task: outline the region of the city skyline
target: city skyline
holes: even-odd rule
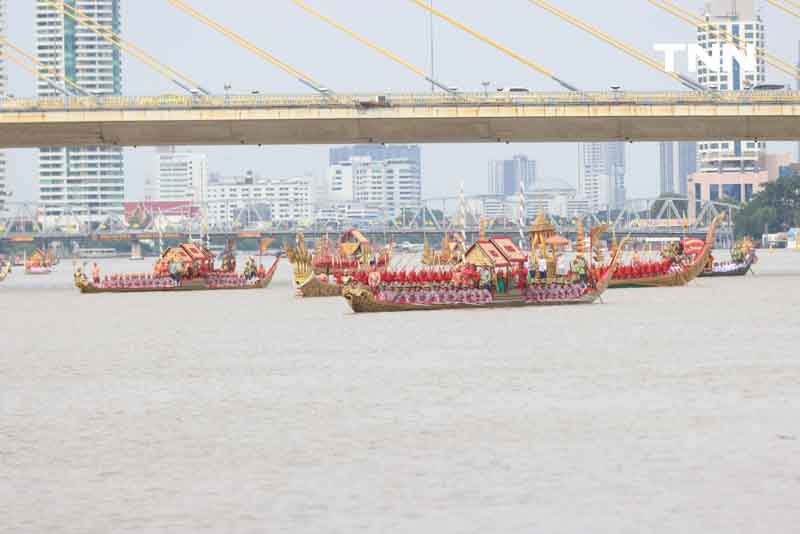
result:
[[[430,85],[287,4],[280,9],[270,9],[269,33],[259,27],[265,7],[247,6],[252,16],[244,17],[209,0],[195,0],[192,5],[234,28],[288,62],[307,69],[336,90],[427,91]],[[614,84],[642,90],[680,90],[674,82],[525,2],[508,2],[507,17],[481,17],[478,9],[449,0],[441,0],[437,6],[547,66],[583,89],[602,89]],[[218,94],[228,82],[235,92],[304,92],[294,80],[168,6],[124,3],[125,37],[153,52],[163,61],[197,77]],[[577,185],[579,160],[577,144],[424,145],[425,197],[452,193],[463,180],[467,192],[484,192],[487,162],[523,153],[539,163],[539,175]],[[501,85],[523,85],[535,90],[559,90],[553,83],[438,20],[434,22],[437,77],[467,90],[482,90],[481,81],[492,81],[489,91]],[[325,11],[423,66],[429,65],[428,16],[421,10],[405,2],[388,2],[379,6],[355,6],[346,2],[327,2]],[[311,173],[317,178],[325,175],[328,146],[296,146],[288,147],[188,147],[209,155],[209,168],[228,175],[250,167],[279,177]],[[646,32],[623,22],[609,9],[572,0],[562,0],[560,6],[660,60],[651,47],[657,41],[691,41],[697,33],[686,24],[642,2],[622,0],[631,16],[655,22]],[[628,198],[659,194],[659,148],[657,143],[629,144]],[[9,187],[15,194],[12,200],[34,199],[36,170],[34,150],[9,150]],[[797,52],[791,18],[767,6],[762,14],[771,30],[767,48],[792,63]],[[153,180],[152,148],[126,148],[127,198],[143,198],[146,180]],[[126,57],[124,81],[127,94],[176,93],[178,89],[134,60]],[[9,5],[9,38],[28,50],[34,50],[33,4]],[[19,96],[32,94],[36,83],[26,71],[10,66],[10,92]],[[152,30],[180,27],[194,38],[175,41],[173,32]],[[767,81],[790,84],[791,80],[768,69]],[[699,14],[705,2],[688,0],[681,4]],[[551,43],[561,40],[575,44],[554,54]],[[782,143],[770,143],[770,150],[783,153]],[[529,34],[530,24],[539,22],[536,34]],[[337,55],[325,53],[333,45]]]

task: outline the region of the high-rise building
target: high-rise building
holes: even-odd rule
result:
[[[39,194],[44,214],[49,217],[57,217],[70,213],[83,221],[97,222],[113,214],[122,215],[125,190],[123,152],[121,147],[92,146],[41,148],[39,154]],[[120,50],[59,11],[55,3],[45,0],[36,0],[36,32],[38,60],[50,70],[58,72],[91,94],[101,97],[105,95],[120,95],[122,91],[122,68]],[[84,14],[105,27],[117,33],[121,31],[120,0],[101,0],[81,1],[71,0],[66,3],[81,10]],[[59,92],[45,81],[39,80],[37,86],[38,97],[59,97]]]
[[[706,3],[704,16],[706,25],[698,29],[697,40],[699,46],[710,51],[714,47],[719,47],[721,65],[727,65],[727,59],[724,46],[728,41],[728,35],[732,35],[743,45],[765,46],[765,28],[762,20],[756,9],[755,0],[713,0]],[[714,141],[702,141],[698,145],[699,171],[720,173],[757,171],[760,153],[765,147],[765,143],[754,141]],[[698,68],[698,82],[704,87],[721,91],[738,90],[745,90],[765,82],[765,63],[763,55],[757,53],[756,72],[746,71],[736,58],[732,58],[732,73],[721,69],[718,73],[701,63]]]
[[[310,177],[302,177],[271,179],[257,177],[252,171],[248,171],[245,176],[235,177],[226,177],[214,176],[208,183],[208,217],[210,224],[225,226],[237,223],[259,222],[255,220],[296,221],[310,219],[314,213],[313,195],[314,191],[314,180]]]
[[[184,151],[176,151],[175,147],[159,148],[156,155],[157,163],[156,200],[169,201],[190,201],[196,203],[201,203],[207,200],[208,175],[207,162],[207,157],[203,154]]]
[[[582,143],[580,152],[581,164],[579,180],[579,194],[587,201],[591,210],[619,209],[624,206],[626,195],[625,181],[626,177],[626,155],[624,142],[607,142],[605,143]]]
[[[330,163],[328,171],[329,192],[329,201],[335,204],[358,202],[365,207],[377,209],[387,216],[399,216],[405,211],[418,211],[422,205],[422,187],[420,150],[418,146],[394,146],[359,145],[351,147],[333,148],[330,152]]]
[[[671,194],[687,195],[688,177],[697,170],[697,144],[693,142],[675,142],[669,141],[660,143],[660,179],[659,194]]]
[[[381,145],[370,144],[366,145],[357,145],[331,148],[329,152],[329,163],[332,165],[349,161],[354,157],[368,157],[375,161],[382,161],[391,159],[398,160],[409,160],[421,168],[421,151],[419,145]]]
[[[6,160],[5,153],[0,152],[0,215],[5,209],[6,197],[7,193],[6,182]],[[0,98],[4,97],[6,93],[7,81],[7,73],[5,63],[4,55],[0,53]],[[0,0],[0,36],[4,36],[6,32],[6,0]],[[0,40],[0,52],[3,51],[3,44]]]
[[[489,162],[488,177],[488,185],[489,193],[502,196],[510,196],[519,193],[521,183],[523,184],[526,191],[533,188],[536,178],[537,169],[535,160],[530,160],[526,155],[515,155],[509,160],[493,160]]]

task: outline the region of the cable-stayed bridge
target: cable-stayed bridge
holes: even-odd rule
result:
[[[638,141],[722,139],[741,140],[781,140],[800,139],[800,93],[791,91],[703,93],[531,93],[515,95],[503,94],[322,95],[164,96],[144,97],[71,97],[40,99],[4,99],[0,104],[0,148],[82,145],[119,145],[123,146],[393,143],[606,141],[613,140]]]
[[[167,0],[171,6],[188,16],[188,21],[220,34],[311,90],[315,95],[216,95],[193,77],[167,64],[121,35],[108,20],[96,20],[75,4],[58,0],[41,0],[53,14],[80,26],[170,81],[187,95],[157,95],[140,98],[90,93],[48,58],[38,59],[3,38],[0,54],[25,67],[58,97],[37,99],[3,99],[0,103],[0,148],[93,145],[151,146],[166,145],[303,144],[488,142],[639,141],[723,139],[730,140],[800,140],[800,93],[789,91],[757,91],[753,84],[744,91],[716,91],[671,70],[643,52],[545,0],[529,0],[536,7],[589,34],[683,86],[691,92],[643,93],[617,90],[597,93],[583,91],[544,65],[421,0],[408,2],[525,66],[533,74],[547,78],[566,91],[558,93],[531,93],[522,87],[495,94],[462,92],[401,56],[302,0],[291,0],[294,5],[441,90],[438,94],[341,94],[324,85],[314,77],[192,6],[189,0]],[[652,5],[698,29],[714,29],[721,42],[744,48],[742,40],[670,0],[648,0]],[[800,68],[756,45],[760,60],[794,80],[800,80]]]

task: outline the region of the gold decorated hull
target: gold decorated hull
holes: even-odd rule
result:
[[[466,309],[535,307],[577,305],[593,303],[601,296],[601,292],[593,291],[575,299],[566,299],[535,301],[528,301],[521,297],[496,298],[491,303],[475,304],[462,303],[456,304],[404,304],[381,302],[374,297],[371,291],[363,287],[355,288],[348,287],[343,291],[343,295],[355,313],[368,313],[414,311],[451,310]]]
[[[612,259],[609,268],[598,282],[594,289],[578,298],[531,301],[526,300],[521,294],[496,296],[492,302],[479,304],[460,303],[456,304],[412,304],[383,302],[378,300],[369,289],[362,286],[345,288],[343,294],[354,313],[371,313],[413,311],[451,310],[464,309],[507,308],[542,307],[581,305],[591,304],[598,300],[607,289],[612,281],[613,273],[626,242],[627,238],[621,242],[617,252]]]
[[[655,287],[676,287],[686,285],[694,279],[698,274],[692,274],[691,268],[677,272],[664,275],[638,278],[616,279],[611,282],[610,288],[632,288]]]
[[[342,295],[342,287],[336,284],[327,283],[320,280],[313,273],[311,275],[303,279],[298,280],[298,276],[294,277],[295,286],[298,296],[305,298],[334,297]]]
[[[76,287],[84,294],[119,293],[139,293],[172,292],[242,290],[265,289],[270,285],[277,267],[280,258],[276,258],[273,264],[267,272],[265,277],[253,284],[239,287],[209,287],[204,279],[184,281],[180,286],[162,288],[146,287],[110,288],[97,287],[87,282],[81,283],[76,282]]]
[[[707,233],[704,247],[702,253],[696,257],[692,263],[687,268],[675,273],[668,273],[664,275],[638,278],[616,279],[612,280],[610,286],[612,289],[619,288],[675,287],[680,286],[685,286],[699,276],[707,264],[710,257],[717,225],[721,219],[722,215],[718,215],[713,221]]]

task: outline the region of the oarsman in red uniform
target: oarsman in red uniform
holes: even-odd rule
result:
[[[96,287],[100,285],[100,269],[97,263],[95,261],[92,266],[92,279],[93,283]]]
[[[517,288],[522,288],[526,287],[527,283],[527,276],[525,270],[521,268],[520,267],[517,271],[517,285],[516,283]]]

